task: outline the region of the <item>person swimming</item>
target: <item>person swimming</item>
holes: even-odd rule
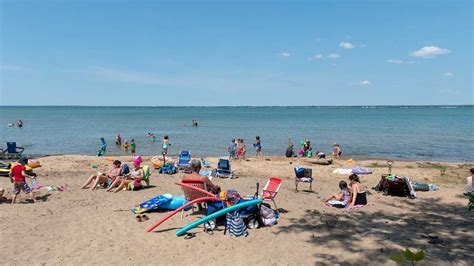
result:
[[[122,141],[121,136],[120,134],[117,134],[116,139],[115,141],[116,145],[120,146]]]
[[[193,127],[197,127],[198,125],[198,124],[197,120],[192,119],[194,120],[192,120],[192,125]]]

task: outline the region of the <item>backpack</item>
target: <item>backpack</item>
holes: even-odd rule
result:
[[[275,224],[277,224],[276,223],[278,216],[277,212],[271,208],[263,204],[260,207],[260,215],[261,221],[264,226],[271,226]]]
[[[121,168],[120,175],[121,176],[122,176],[126,175],[130,173],[130,169],[128,165],[127,164],[123,164]]]

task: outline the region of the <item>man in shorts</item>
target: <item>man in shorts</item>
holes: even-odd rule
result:
[[[11,181],[14,185],[13,191],[14,195],[12,200],[12,204],[14,204],[18,195],[19,195],[21,191],[22,191],[30,196],[33,202],[34,203],[35,203],[35,199],[31,189],[26,182],[26,177],[30,177],[25,173],[26,169],[25,165],[27,164],[28,160],[29,159],[23,158],[18,161],[18,163],[11,169],[10,173],[10,177]]]

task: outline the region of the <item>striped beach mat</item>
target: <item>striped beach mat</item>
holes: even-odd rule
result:
[[[229,233],[231,236],[238,237],[242,236],[246,237],[248,235],[247,228],[239,211],[232,211],[234,212],[229,212],[226,216],[226,229]]]

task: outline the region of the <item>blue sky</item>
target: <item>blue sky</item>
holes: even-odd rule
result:
[[[309,2],[257,1],[212,2],[107,1],[0,1],[0,45],[0,105],[122,105],[145,106],[180,105],[372,105],[413,104],[473,104],[473,1],[313,1]]]

